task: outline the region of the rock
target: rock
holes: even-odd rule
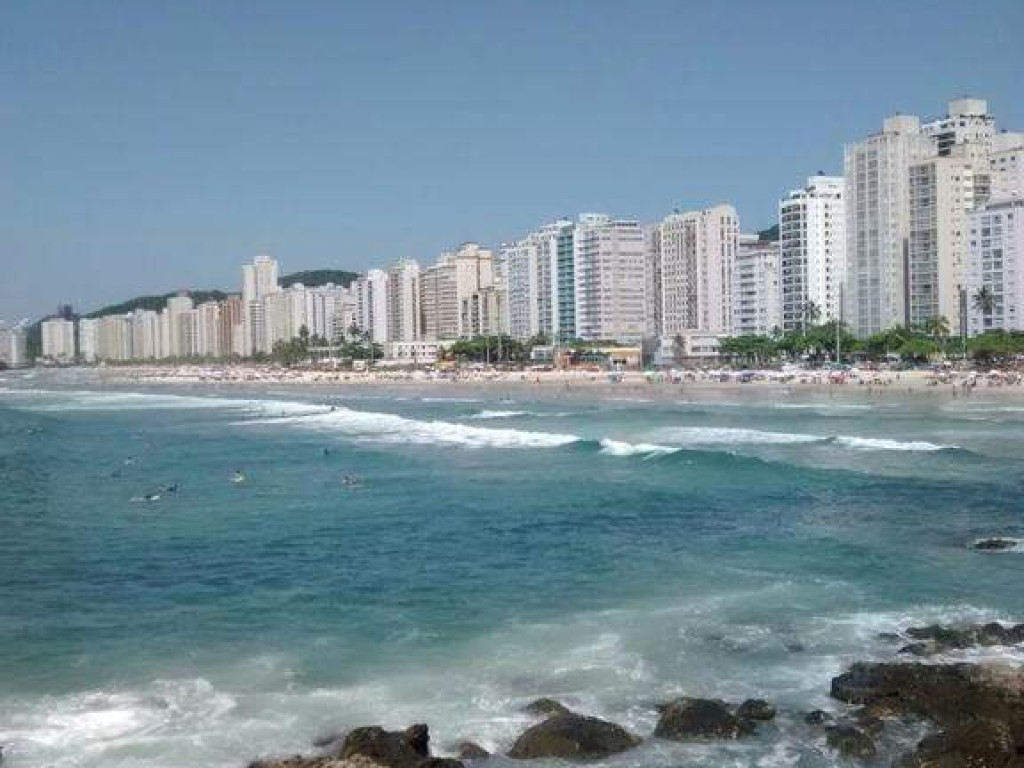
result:
[[[818,710],[814,710],[806,714],[804,718],[804,722],[809,725],[816,726],[824,725],[831,722],[834,718],[831,714],[820,709]]]
[[[736,712],[736,716],[741,719],[759,721],[768,721],[773,719],[776,715],[776,709],[773,705],[766,701],[761,699],[748,699],[741,704]]]
[[[873,759],[877,754],[877,750],[872,739],[862,731],[850,725],[838,725],[826,727],[826,741],[829,747],[844,757],[858,759]]]
[[[523,711],[528,714],[547,717],[556,714],[569,714],[571,711],[566,707],[555,699],[545,697],[537,699],[524,707]]]
[[[424,760],[417,764],[417,768],[465,768],[464,764],[459,759],[432,757]]]
[[[514,759],[559,758],[570,760],[597,760],[625,751],[639,745],[640,739],[614,723],[569,712],[555,714],[526,730],[515,742],[507,755]]]
[[[1005,551],[1015,549],[1019,543],[1016,539],[997,537],[979,539],[971,544],[971,548],[980,551],[992,552],[993,551]]]
[[[929,654],[932,650],[931,646],[927,643],[921,642],[916,642],[904,646],[899,649],[898,653],[903,654],[907,654],[917,656],[924,656]]]
[[[457,757],[461,760],[478,760],[485,759],[490,757],[490,752],[474,742],[467,741],[459,744],[456,750]]]
[[[316,757],[309,757],[296,756],[277,760],[256,761],[249,764],[248,768],[382,768],[375,763],[365,758],[357,757],[346,760],[322,756]]]
[[[1017,755],[1015,739],[1007,726],[1003,723],[991,720],[979,720],[929,736],[922,741],[913,755],[903,759],[900,764],[901,768],[961,768],[968,766],[975,768],[991,768],[1006,766],[1020,766],[1023,761]]]
[[[656,737],[680,741],[704,738],[714,738],[735,739],[753,732],[753,725],[734,716],[723,702],[719,701],[685,697],[681,697],[668,703],[662,711],[654,733]]]
[[[359,727],[349,732],[344,741],[337,757],[344,759],[360,756],[369,759],[385,768],[415,768],[429,757],[429,732],[426,725],[418,724],[410,727],[404,731],[389,732],[378,726]]]
[[[873,714],[870,707],[864,707],[852,713],[853,725],[868,734],[873,736],[877,736],[884,731],[885,725],[883,720]]]
[[[913,645],[920,645],[930,652],[935,652],[953,649],[963,649],[978,646],[991,646],[1014,645],[1024,642],[1024,624],[1005,626],[996,622],[977,624],[956,628],[933,625],[908,629],[905,635],[920,642]]]
[[[1024,727],[1024,671],[970,664],[937,665],[894,663],[857,663],[848,672],[832,680],[832,697],[851,704],[875,704],[883,702],[895,713],[927,718],[947,728],[977,718],[989,718]]]

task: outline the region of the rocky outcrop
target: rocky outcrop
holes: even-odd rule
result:
[[[640,739],[616,724],[596,718],[581,715],[566,711],[555,714],[526,730],[516,741],[507,756],[514,759],[556,758],[580,761],[601,759],[630,749],[640,744]]]
[[[903,634],[913,642],[901,649],[901,652],[921,656],[951,650],[960,650],[975,647],[1009,646],[1024,643],[1024,624],[1008,625],[993,622],[985,624],[974,624],[961,627],[946,627],[938,625],[910,628]]]
[[[459,744],[456,749],[457,759],[470,761],[475,760],[481,760],[490,757],[490,752],[474,742],[465,741]]]
[[[922,741],[915,753],[900,764],[917,768],[952,768],[957,765],[975,768],[1024,768],[1024,671],[1002,667],[967,664],[948,665],[860,663],[832,681],[832,696],[847,703],[883,707],[893,714],[921,718],[938,725],[938,732]]]
[[[530,715],[545,717],[557,714],[567,714],[571,711],[557,700],[545,697],[537,699],[524,707],[523,711]]]
[[[873,759],[877,754],[877,750],[873,740],[861,730],[849,724],[830,726],[826,728],[826,744],[842,757],[863,760]]]
[[[771,721],[776,715],[776,708],[770,703],[762,699],[748,699],[737,708],[736,715],[740,720],[759,721]]]
[[[359,727],[349,732],[342,743],[337,756],[342,759],[358,757],[367,759],[385,768],[417,768],[424,761],[430,758],[429,745],[429,731],[426,725],[416,724],[403,731],[387,731],[378,726]]]
[[[654,733],[656,737],[679,741],[713,738],[722,739],[736,739],[753,732],[754,728],[750,722],[733,714],[723,701],[685,697],[680,697],[670,702],[661,709],[661,714]]]
[[[1003,552],[1016,549],[1021,544],[1019,540],[1010,538],[994,537],[990,537],[974,541],[971,545],[972,549],[985,552]]]
[[[251,762],[247,768],[381,768],[379,765],[365,758],[357,757],[345,760],[326,756],[310,757],[295,756],[289,758]]]

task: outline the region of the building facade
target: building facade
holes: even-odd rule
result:
[[[803,331],[809,324],[841,319],[843,286],[846,276],[846,247],[844,191],[844,177],[816,175],[809,178],[804,188],[791,191],[779,204],[780,325],[784,332]]]
[[[733,315],[731,333],[737,335],[768,335],[781,328],[779,250],[779,241],[759,240],[758,235],[740,235],[734,265],[732,270],[731,301]]]
[[[974,335],[992,330],[1024,331],[1024,198],[1013,198],[1008,200],[994,201],[971,212],[968,217],[968,255],[966,305],[969,334]]]
[[[630,220],[613,220],[606,215],[589,214],[580,217],[574,236],[574,279],[576,336],[585,340],[602,340],[628,343],[641,341],[645,337],[646,301],[646,275],[647,251],[644,231],[638,222]]]

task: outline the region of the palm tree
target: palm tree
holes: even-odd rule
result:
[[[981,286],[975,293],[972,300],[973,308],[985,315],[989,315],[994,311],[996,304],[995,295],[988,286]]]

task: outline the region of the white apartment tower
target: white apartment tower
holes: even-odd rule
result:
[[[243,288],[242,292],[243,314],[243,332],[244,346],[243,355],[247,356],[259,351],[268,351],[264,329],[264,315],[263,298],[279,291],[278,278],[278,262],[267,254],[255,257],[252,264],[243,265]]]
[[[510,336],[520,339],[527,339],[543,333],[549,340],[557,335],[559,327],[559,243],[564,240],[564,230],[573,224],[566,220],[559,220],[502,249],[502,266],[505,285],[506,317]]]
[[[756,235],[740,235],[732,272],[731,295],[732,313],[732,333],[736,335],[768,335],[781,326],[779,271],[779,241],[763,241]]]
[[[1004,132],[995,135],[991,144],[991,152],[989,156],[990,190],[990,199],[995,202],[1024,196],[1024,133],[1016,132]]]
[[[1024,331],[1024,197],[999,201],[994,201],[971,212],[968,218],[967,318],[969,334],[974,335],[991,330]],[[983,301],[983,295],[988,297],[988,302]]]
[[[59,362],[72,362],[76,356],[75,333],[75,326],[73,322],[62,318],[52,318],[42,322],[41,326],[42,342],[42,353],[43,357]]]
[[[388,273],[379,269],[371,269],[354,283],[357,311],[356,323],[363,332],[369,334],[372,343],[383,344],[388,341]]]
[[[950,332],[956,335],[960,332],[960,293],[965,282],[968,230],[967,216],[975,203],[975,186],[974,163],[963,157],[946,155],[931,158],[910,165],[909,190],[910,223],[908,237],[907,281],[908,317],[910,324],[920,326],[941,318],[947,321]]]
[[[733,311],[731,297],[732,273],[738,247],[739,221],[735,209],[729,205],[720,205],[700,211],[673,214],[665,218],[657,229],[658,247],[660,254],[661,314],[662,336],[667,337],[693,332],[712,334],[728,334],[732,332]]]
[[[415,260],[401,260],[389,269],[387,285],[387,328],[388,340],[394,342],[412,342],[418,340],[420,311],[419,300],[419,282],[420,266]]]
[[[844,177],[817,175],[808,178],[805,188],[792,191],[779,202],[779,249],[781,329],[786,332],[802,330],[812,322],[827,322],[841,318],[843,282],[846,276],[846,244],[844,192]]]
[[[897,324],[906,324],[908,320],[907,283],[906,275],[909,256],[910,206],[909,186],[910,166],[935,154],[935,140],[922,133],[919,118],[912,116],[896,116],[885,119],[882,132],[845,147],[845,187],[847,250],[846,317],[855,335],[865,337]]]
[[[574,277],[576,334],[583,340],[611,340],[632,344],[642,340],[646,331],[646,273],[647,251],[644,231],[638,222],[630,220],[614,220],[602,214],[584,214],[579,218],[574,235]]]

